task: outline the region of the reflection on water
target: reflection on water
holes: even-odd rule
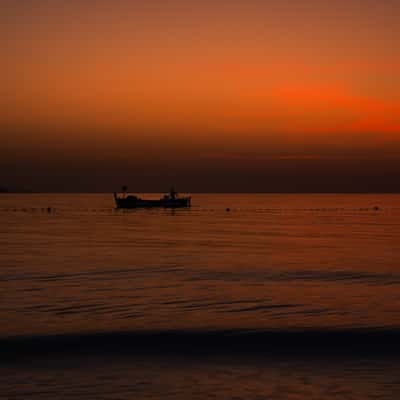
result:
[[[111,195],[5,195],[0,198],[0,247],[0,286],[2,297],[0,316],[5,323],[0,329],[1,336],[15,335],[116,330],[269,328],[399,326],[400,316],[400,273],[398,269],[400,262],[400,197],[383,195],[341,196],[323,195],[194,195],[194,207],[189,210],[144,210],[114,211]],[[228,205],[232,212],[224,211]]]
[[[101,332],[180,331],[263,330],[383,328],[400,328],[400,195],[194,195],[191,210],[113,210],[112,195],[1,195],[0,200],[0,337]],[[55,391],[65,393],[65,397],[92,397],[101,392],[104,398],[134,398],[134,394],[180,398],[209,397],[298,398],[395,398],[388,393],[397,393],[394,360],[349,358],[339,361],[319,359],[308,363],[303,356],[273,360],[262,357],[237,358],[233,349],[231,354],[215,358],[186,357],[179,353],[173,360],[164,355],[149,357],[106,355],[91,356],[82,360],[78,356],[44,359],[30,358],[28,362],[7,365],[1,379],[10,398],[22,397],[53,398]]]

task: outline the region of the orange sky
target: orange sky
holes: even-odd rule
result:
[[[0,116],[1,132],[8,149],[32,158],[39,152],[46,158],[55,150],[88,149],[95,143],[102,158],[110,158],[123,148],[128,156],[135,154],[139,144],[148,150],[156,143],[153,156],[158,157],[164,150],[175,151],[185,141],[185,151],[232,157],[269,156],[277,158],[298,153],[298,157],[321,157],[327,152],[360,151],[377,149],[392,149],[400,143],[400,3],[396,0],[355,0],[317,1],[305,0],[255,1],[146,1],[145,5],[123,0],[81,1],[33,0],[21,2],[6,0],[1,5],[0,43],[2,48]]]

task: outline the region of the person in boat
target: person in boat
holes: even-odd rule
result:
[[[175,190],[174,186],[172,186],[170,190],[170,199],[172,200],[176,200],[177,196],[178,193]]]
[[[127,194],[128,187],[125,185],[123,187],[122,185],[123,198],[126,198]]]

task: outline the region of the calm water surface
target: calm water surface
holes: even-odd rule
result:
[[[193,208],[186,210],[115,210],[111,195],[10,195],[0,196],[0,334],[2,338],[18,336],[70,335],[90,332],[193,331],[216,331],[324,329],[328,330],[361,328],[400,329],[400,195],[193,195]],[[349,357],[337,360],[289,356],[271,360],[266,356],[236,356],[234,348],[230,354],[202,357],[177,354],[173,357],[162,354],[149,356],[104,354],[99,355],[40,358],[1,364],[2,374],[0,381],[7,398],[53,398],[57,397],[86,398],[124,398],[150,397],[159,398],[288,398],[293,399],[328,398],[398,398],[400,394],[398,370],[400,357],[390,359]]]

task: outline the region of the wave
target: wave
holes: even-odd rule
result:
[[[378,328],[286,330],[229,330],[207,331],[195,330],[137,331],[91,332],[49,335],[4,337],[0,339],[0,349],[3,362],[29,356],[56,355],[64,354],[72,355],[114,353],[121,354],[163,355],[174,354],[225,354],[236,355],[246,353],[255,356],[264,356],[266,354],[303,355],[310,357],[354,356],[359,355],[364,356],[383,355],[391,357],[398,357],[400,346],[400,328]]]

